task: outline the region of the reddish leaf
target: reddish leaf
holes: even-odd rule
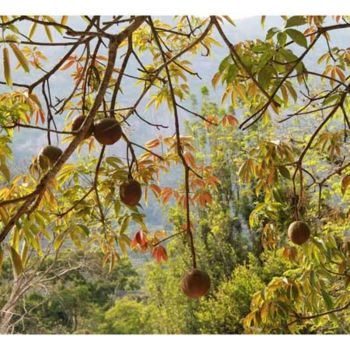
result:
[[[166,249],[162,246],[155,246],[157,247],[153,248],[152,253],[153,256],[159,264],[162,260],[165,261],[168,259],[168,258]]]
[[[144,233],[141,230],[137,232],[134,237],[130,244],[130,247],[133,249],[138,248],[142,250],[143,251],[147,250],[148,246],[148,242],[146,237]]]
[[[206,192],[201,192],[198,196],[198,201],[201,207],[205,207],[206,205],[211,203],[212,201],[212,197],[210,193],[205,191]]]
[[[191,187],[194,188],[202,188],[206,186],[206,184],[204,180],[198,178],[194,178],[191,182]]]
[[[220,182],[219,178],[213,175],[211,176],[207,179],[207,183],[215,187],[219,184],[220,184]]]

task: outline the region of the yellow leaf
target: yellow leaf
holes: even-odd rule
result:
[[[30,99],[35,102],[40,109],[42,109],[42,107],[40,101],[38,97],[35,93],[31,93],[29,96]]]
[[[26,58],[16,44],[12,43],[9,44],[11,48],[14,53],[20,64],[24,70],[25,72],[29,73],[29,67],[28,62]]]
[[[11,260],[15,277],[17,277],[23,272],[23,268],[22,261],[16,250],[11,247],[10,248],[10,252]]]
[[[55,250],[58,250],[61,246],[66,236],[66,234],[65,233],[61,233],[55,238],[54,243],[53,245]]]
[[[30,28],[29,34],[28,35],[29,39],[33,39],[32,38],[35,32],[37,25],[37,24],[35,21]]]
[[[217,72],[212,79],[212,84],[215,90],[215,88],[216,88],[221,77],[221,73],[219,72]]]
[[[53,40],[50,28],[49,27],[45,25],[44,27],[46,34],[48,38],[51,43],[53,42]]]
[[[3,62],[4,74],[5,80],[7,84],[8,85],[12,87],[13,82],[11,77],[11,73],[9,56],[9,52],[7,47],[4,47],[3,50]]]
[[[235,24],[233,20],[228,16],[223,16],[228,22],[234,26],[235,26]]]
[[[21,254],[21,260],[25,263],[27,261],[29,252],[29,246],[27,242],[25,241],[24,240]]]
[[[62,16],[61,20],[61,24],[64,25],[66,25],[68,21],[68,16]]]
[[[127,255],[127,251],[129,246],[130,246],[130,238],[124,234],[120,234],[118,238],[118,243],[121,250],[124,255]]]

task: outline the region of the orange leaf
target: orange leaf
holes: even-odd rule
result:
[[[350,175],[347,175],[343,177],[341,184],[341,191],[343,195],[344,195],[347,189],[347,188],[350,184]]]
[[[160,187],[158,185],[152,184],[150,185],[149,186],[149,187],[155,195],[157,197],[159,197],[161,195],[161,191],[162,191]]]
[[[206,117],[205,126],[207,128],[211,126],[213,126],[213,124],[217,124],[218,122],[218,117],[215,115],[209,115]]]
[[[39,112],[40,119],[42,123],[45,123],[45,116],[43,111],[41,110],[37,111]]]
[[[76,57],[74,56],[72,56],[68,58],[66,62],[60,69],[61,71],[66,70],[72,66],[76,61]]]
[[[238,125],[238,122],[237,118],[232,115],[226,115],[222,120],[222,122],[223,126],[227,126],[230,125],[234,127]]]
[[[168,202],[173,193],[173,191],[170,187],[166,187],[162,189],[161,194],[162,201],[165,205]]]
[[[187,164],[193,168],[196,168],[195,160],[193,155],[189,152],[185,152],[184,155],[183,154],[185,160]]]
[[[154,148],[158,146],[159,146],[160,142],[160,140],[158,139],[153,139],[149,141],[145,144],[146,149],[147,148]]]
[[[346,79],[345,75],[343,71],[343,70],[338,67],[335,67],[337,75],[338,75],[341,81],[345,81]]]

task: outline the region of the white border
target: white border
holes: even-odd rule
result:
[[[240,18],[257,15],[306,14],[322,15],[325,14],[350,14],[350,1],[346,0],[231,0],[0,0],[0,14],[11,14],[15,15],[24,14],[30,15],[35,14],[42,14],[53,15],[64,14],[77,15],[81,14],[90,15],[102,15],[121,14],[128,15],[133,14],[172,15],[176,14],[215,15],[225,14],[233,16],[235,18]]]
[[[229,335],[218,336],[214,335],[210,336],[206,335],[194,336],[179,335],[175,336],[168,335],[120,336],[115,335],[99,336],[90,335],[86,336],[73,335],[53,336],[48,335],[36,336],[26,335],[28,336],[0,336],[1,348],[33,350],[45,350],[80,349],[89,350],[104,349],[123,350],[127,349],[136,350],[174,350],[184,349],[203,350],[214,350],[219,349],[226,350],[254,349],[265,350],[282,350],[308,349],[327,350],[331,349],[348,348],[342,345],[349,344],[349,335],[340,336],[336,335],[325,336],[303,335],[289,335],[273,336],[269,335],[265,336],[255,335],[250,336],[244,335]]]
[[[36,14],[59,15],[77,15],[84,14],[88,15],[135,14],[169,15],[180,14],[192,14],[202,16],[226,14],[234,18],[242,18],[259,15],[309,14],[318,15],[350,14],[350,0],[344,0],[210,0],[52,0],[0,0],[0,14],[17,15],[25,14],[30,15]],[[349,344],[349,336],[247,336],[241,335],[233,336],[111,336],[0,336],[0,348],[33,350],[78,349],[143,349],[165,349],[169,350],[176,349],[254,349],[285,350],[300,348],[317,348],[317,350],[336,348],[344,348],[343,344]]]

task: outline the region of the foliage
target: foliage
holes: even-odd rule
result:
[[[52,334],[59,333],[94,333],[103,331],[95,327],[103,322],[105,310],[112,306],[116,297],[136,291],[140,288],[140,278],[127,259],[121,260],[117,267],[110,273],[100,267],[101,256],[92,253],[87,257],[74,255],[74,260],[85,263],[78,269],[72,270],[59,277],[54,274],[47,277],[44,288],[42,284],[34,285],[23,299],[23,303],[18,303],[15,313],[20,316],[24,314],[25,318],[14,316],[15,332],[26,333],[48,333]],[[65,260],[60,260],[55,264],[61,265],[65,272],[68,268],[68,262],[72,257],[74,253],[66,253]],[[1,291],[5,298],[9,296],[9,291],[2,287]],[[2,278],[2,285],[6,286],[11,279],[10,275],[8,280]]]
[[[234,271],[230,279],[221,283],[212,298],[203,301],[197,315],[200,325],[200,333],[209,334],[235,334],[243,332],[242,319],[249,312],[249,308],[252,295],[264,286],[258,274],[248,267],[244,266],[238,266]]]
[[[49,326],[59,332],[88,331],[92,324],[78,325],[86,312],[103,322],[102,331],[113,332],[187,333],[210,332],[283,333],[344,333],[349,331],[350,246],[349,241],[349,161],[347,152],[349,135],[349,48],[333,45],[332,36],[350,26],[347,16],[283,16],[281,26],[267,28],[265,37],[232,43],[227,29],[233,22],[228,16],[203,18],[179,16],[169,21],[148,16],[115,17],[107,18],[82,16],[74,20],[65,16],[0,16],[0,26],[2,31],[1,50],[4,89],[0,96],[0,262],[3,266],[5,280],[10,281],[10,261],[14,279],[11,288],[5,287],[9,300],[1,300],[5,332],[13,317],[10,311],[23,300],[37,306],[38,318],[50,318]],[[27,298],[24,293],[32,275],[37,283],[48,274],[48,247],[56,252],[50,266],[55,264],[61,250],[72,249],[80,254],[99,251],[103,262],[113,277],[113,268],[120,266],[131,250],[152,255],[160,265],[150,264],[145,274],[145,300],[136,300],[128,297],[105,304],[111,293],[112,282],[96,286],[79,272],[70,279],[62,292],[59,278],[47,298],[36,290]],[[47,143],[66,147],[56,162],[50,164],[38,154],[25,154],[31,162],[29,169],[14,174],[9,164],[12,158],[12,142],[17,134],[22,135],[28,128],[47,137]],[[199,75],[191,61],[195,55],[211,55],[221,44],[227,48],[227,55],[220,61],[212,81],[213,88],[222,89],[221,101],[209,102],[209,87],[202,88],[204,103],[201,110],[187,106],[191,96],[190,81]],[[198,266],[206,270],[212,279],[212,289],[207,299],[192,302],[179,293],[179,283],[185,271]],[[97,144],[93,136],[87,137],[91,126],[101,118],[113,118],[122,126],[123,136],[116,148]],[[171,204],[174,208],[168,211],[173,233],[149,227],[142,207],[155,199],[164,207]],[[143,199],[140,205],[131,207],[121,203],[119,187],[133,178],[142,185]],[[286,233],[290,222],[303,219],[311,228],[311,238],[300,247],[290,243]],[[163,175],[181,167],[184,181],[176,188],[163,185]],[[165,111],[170,112],[172,125],[152,121],[147,113]],[[131,132],[137,121],[153,135],[147,142]],[[70,77],[69,90],[55,91],[51,83],[61,77]],[[73,119],[81,114],[86,119],[78,131],[71,131]],[[34,326],[30,322],[19,328],[21,319],[14,318],[14,328],[28,333]],[[44,49],[60,47],[60,58],[51,60]],[[122,288],[138,289],[138,283],[130,277]],[[132,102],[123,102],[121,95],[129,90],[133,91]],[[181,117],[195,116],[187,126],[187,135]],[[25,304],[19,315],[25,316],[28,309]],[[122,315],[120,322],[115,319],[116,312]],[[78,29],[77,24],[85,24],[85,30]],[[42,331],[47,326],[39,324],[37,330]],[[128,79],[135,80],[135,86],[128,83]],[[29,74],[27,83],[22,74]],[[80,159],[71,159],[80,152]],[[310,58],[314,48],[319,50]]]

